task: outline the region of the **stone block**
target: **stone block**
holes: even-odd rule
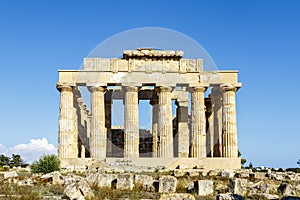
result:
[[[221,177],[228,178],[233,178],[235,176],[235,172],[232,170],[222,170],[220,174]]]
[[[254,183],[250,185],[250,193],[254,194],[257,193],[269,193],[270,188],[268,184],[264,183],[263,181],[259,181],[259,182]]]
[[[4,172],[2,176],[4,180],[7,179],[11,178],[15,178],[19,176],[18,175],[16,171],[11,171],[7,172]]]
[[[91,174],[87,175],[86,179],[87,183],[91,186],[102,187],[107,187],[111,188],[113,180],[117,179],[117,175],[113,174],[102,174],[99,173],[95,174]]]
[[[73,184],[68,185],[64,190],[63,194],[69,199],[74,200],[85,200],[84,196],[82,194],[78,188],[77,188],[75,183],[71,183]]]
[[[116,189],[125,190],[132,190],[134,186],[134,175],[132,174],[121,174],[117,176],[117,178]]]
[[[291,194],[292,190],[292,186],[289,184],[285,183],[281,183],[281,184],[278,188],[278,192],[279,192],[284,196],[289,196]]]
[[[158,192],[161,193],[171,193],[176,191],[177,183],[177,179],[175,177],[166,175],[167,176],[161,176],[159,179],[159,187]]]
[[[194,183],[194,187],[196,191],[199,196],[204,196],[213,195],[214,191],[213,185],[213,181],[209,180],[199,180]]]
[[[136,174],[135,177],[135,185],[142,185],[143,189],[143,190],[150,191],[154,191],[153,182],[153,177],[148,175],[144,175]]]
[[[236,178],[238,179],[231,179],[230,182],[230,186],[231,192],[235,194],[242,195],[242,196],[246,194],[247,181],[246,179],[242,179]]]

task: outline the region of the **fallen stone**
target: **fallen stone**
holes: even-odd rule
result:
[[[246,194],[247,180],[248,179],[241,179],[237,178],[237,179],[230,180],[230,188],[232,193],[235,194],[242,195],[242,196]]]
[[[16,171],[11,171],[7,172],[4,172],[3,175],[2,174],[4,180],[11,178],[15,178],[19,176],[18,175]]]
[[[262,181],[259,181],[250,185],[250,193],[254,194],[257,193],[269,193],[270,188],[268,184],[267,184]]]
[[[159,177],[159,187],[158,192],[161,193],[171,193],[176,191],[177,181],[177,179],[175,177],[166,175],[167,176],[163,176]]]
[[[123,190],[132,190],[134,186],[134,175],[132,174],[121,174],[117,176],[117,178],[116,189]]]
[[[85,200],[84,196],[83,195],[78,188],[77,188],[75,183],[71,183],[73,184],[66,185],[68,186],[65,188],[63,193],[68,199],[73,200]]]
[[[135,185],[141,185],[143,189],[143,190],[151,192],[154,192],[153,179],[153,177],[148,175],[146,175],[136,174],[135,177]]]
[[[195,197],[193,195],[185,193],[175,193],[171,194],[162,194],[160,198],[160,200],[195,200]]]
[[[218,194],[216,198],[216,200],[243,200],[245,199],[241,196],[236,194]]]
[[[185,175],[185,171],[183,170],[175,170],[174,172],[174,176],[177,177],[181,177]]]
[[[226,178],[233,178],[235,176],[235,172],[232,170],[225,170],[221,171],[221,172],[220,176]]]
[[[92,190],[86,181],[87,180],[80,180],[77,185],[78,188],[82,194],[85,198],[86,199],[93,199],[94,197],[94,195]]]
[[[71,174],[68,175],[64,177],[63,176],[64,185],[69,185],[75,183],[76,183],[83,179],[83,177]]]
[[[47,180],[52,182],[52,184],[62,185],[64,184],[64,180],[60,172],[56,171],[50,173],[48,173],[41,176],[41,179]]]
[[[283,196],[287,196],[291,195],[292,189],[291,190],[292,186],[289,184],[285,183],[281,183],[281,184],[278,188],[278,192],[280,192]]]
[[[199,180],[194,183],[194,187],[196,191],[199,196],[203,196],[212,195],[214,193],[213,182],[214,181],[208,180]]]
[[[89,185],[94,187],[107,187],[111,188],[112,186],[113,181],[117,179],[117,175],[115,174],[105,174],[98,173],[94,174],[91,174],[87,175],[86,180]]]
[[[269,172],[265,175],[269,178],[277,181],[282,181],[283,180],[283,176],[281,174],[271,173],[273,172]]]

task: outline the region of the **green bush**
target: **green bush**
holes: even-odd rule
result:
[[[45,155],[41,156],[39,160],[38,161],[34,161],[32,165],[31,166],[31,171],[34,173],[42,173],[44,174],[49,173],[55,171],[59,171],[60,169],[60,162],[57,156],[53,154],[49,155]]]

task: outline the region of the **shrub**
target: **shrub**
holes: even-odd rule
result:
[[[41,156],[39,160],[38,161],[34,161],[32,165],[31,166],[31,171],[34,173],[44,173],[42,174],[49,173],[55,171],[59,171],[60,169],[60,162],[57,156],[53,154],[49,154],[51,155],[45,155]]]

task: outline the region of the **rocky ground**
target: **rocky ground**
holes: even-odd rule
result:
[[[148,170],[136,172],[135,173],[122,170],[89,170],[80,172],[53,172],[45,175],[37,174],[33,174],[23,169],[7,171],[8,172],[0,172],[0,199],[76,199],[80,200],[87,199],[151,199],[178,200],[184,199],[188,200],[199,199],[217,199],[221,200],[242,199],[278,199],[289,200],[300,199],[300,174],[292,172],[276,172],[271,170],[264,172],[253,172],[249,169],[233,170],[213,170],[207,171],[199,169],[184,169],[168,170],[162,169],[154,171]]]

